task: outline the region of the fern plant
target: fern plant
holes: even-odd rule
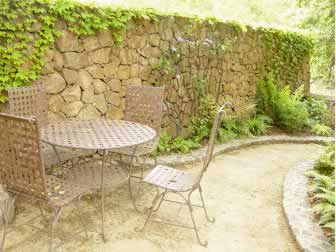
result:
[[[305,174],[310,178],[311,182],[309,189],[313,195],[313,209],[319,218],[319,222],[322,227],[327,228],[330,232],[332,240],[335,234],[335,196],[336,198],[335,189],[335,148],[333,144],[331,144],[326,148],[324,153],[314,165],[314,168]]]
[[[290,90],[288,86],[286,86],[278,92],[275,109],[276,113],[276,117],[275,119],[279,126],[292,130],[298,129],[299,130],[304,129],[308,125],[309,119],[308,111],[305,103],[301,100],[303,96],[303,89],[301,88],[297,89],[293,95],[291,95]]]
[[[322,124],[316,123],[318,124],[314,124],[311,128],[311,132],[316,135],[329,137],[333,135],[333,129],[328,126]]]
[[[323,175],[331,176],[334,172],[335,174],[335,146],[332,144],[330,144],[325,150],[321,157],[315,162],[314,166],[314,170]]]
[[[209,137],[212,125],[213,125],[213,120],[217,110],[217,105],[214,98],[212,96],[208,95],[209,96],[205,96],[201,97],[200,101],[200,105],[198,109],[198,114],[197,118],[196,116],[191,119],[191,123],[189,129],[191,133],[192,138],[194,142],[201,142]]]
[[[174,151],[178,153],[187,153],[194,149],[198,148],[201,146],[200,144],[196,142],[191,139],[184,138],[180,136],[179,136],[175,138],[172,143]]]
[[[277,100],[278,95],[278,91],[274,83],[273,82],[273,77],[272,73],[269,73],[258,83],[256,97],[257,95],[257,111],[258,113],[267,115],[271,118],[275,118],[275,111]]]
[[[166,132],[168,131],[163,131],[160,136],[159,142],[157,148],[157,149],[159,153],[166,153],[171,152],[172,148],[171,147],[170,141],[171,143],[172,137]]]
[[[272,122],[272,120],[270,117],[263,115],[256,115],[256,116],[251,118],[246,121],[246,124],[248,128],[248,130],[252,135],[256,136],[265,134],[271,126]]]
[[[332,233],[331,237],[334,237],[335,231],[335,196],[336,198],[335,189],[335,179],[334,175],[330,176],[323,175],[314,170],[307,172],[307,176],[311,178],[312,182],[310,186],[310,189],[313,194],[313,198],[315,202],[313,208],[314,212],[318,215],[319,219],[319,224],[323,227],[328,229]]]
[[[275,85],[272,74],[268,74],[264,79],[259,82],[257,89],[257,110],[260,114],[264,114],[268,116],[272,119],[274,123],[280,127],[285,128],[291,130],[300,130],[306,127],[309,123],[309,116],[306,104],[303,100],[303,87],[301,87],[291,94],[289,87],[279,88]]]
[[[307,106],[310,119],[313,121],[313,124],[317,123],[322,124],[324,124],[328,126],[333,126],[334,124],[333,114],[333,110],[329,108],[326,100],[322,97],[309,97],[305,99]]]

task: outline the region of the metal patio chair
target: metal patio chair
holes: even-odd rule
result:
[[[205,158],[204,157],[203,165],[199,172],[194,175],[190,172],[178,170],[164,165],[158,165],[144,178],[144,182],[148,183],[157,189],[157,193],[153,200],[151,207],[149,209],[149,213],[143,227],[139,231],[145,230],[154,212],[157,212],[161,206],[163,201],[187,205],[189,211],[191,216],[193,226],[187,226],[166,222],[166,224],[176,225],[177,226],[194,229],[198,242],[203,246],[207,246],[207,241],[201,241],[198,229],[197,228],[193,212],[193,207],[198,207],[203,208],[207,221],[214,223],[215,219],[209,217],[207,212],[202,193],[201,181],[208,167],[212,157],[215,142],[222,115],[226,106],[231,104],[226,102],[218,111],[215,117],[209,140]],[[196,205],[191,203],[191,195],[197,191],[199,192],[202,205]],[[165,199],[165,195],[172,193],[180,196],[183,200],[183,202]]]
[[[41,207],[45,205],[52,209],[52,215],[50,219],[50,232],[49,251],[52,251],[53,247],[54,228],[58,221],[64,207],[71,203],[74,203],[87,239],[87,234],[84,221],[81,217],[81,209],[78,204],[81,195],[86,192],[88,188],[75,183],[72,181],[54,176],[49,176],[45,174],[44,162],[42,156],[40,137],[39,124],[34,117],[26,118],[0,113],[0,141],[1,145],[0,152],[0,182],[8,192],[14,193],[14,197],[21,196],[34,203],[38,203],[43,218],[45,216]],[[7,221],[4,221],[4,229],[2,246],[4,245],[7,229]]]
[[[132,189],[131,180],[132,178],[143,179],[144,167],[146,159],[152,154],[154,158],[155,166],[157,165],[157,155],[156,150],[160,136],[163,113],[163,103],[164,87],[137,86],[129,85],[126,88],[126,95],[125,114],[123,120],[140,123],[151,127],[158,133],[154,140],[138,146],[129,148],[115,149],[110,152],[120,155],[120,161],[124,167],[128,167],[128,182],[132,204],[137,211],[134,194]],[[140,165],[141,169],[141,174],[138,176],[132,174],[132,164],[135,157],[138,161],[142,158],[143,159]],[[129,159],[125,163],[125,159]]]
[[[34,116],[37,120],[41,127],[42,126],[48,123],[48,100],[46,91],[44,85],[33,85],[24,87],[12,88],[8,90],[9,105],[9,109],[10,113],[17,116],[26,117],[30,117]],[[60,164],[71,159],[88,154],[92,154],[92,152],[79,153],[78,151],[64,149],[55,147],[48,144],[42,143],[42,151],[46,168],[56,164]]]

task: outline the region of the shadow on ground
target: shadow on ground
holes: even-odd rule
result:
[[[237,252],[241,251],[256,252],[290,252],[299,251],[291,234],[281,207],[283,180],[289,169],[299,162],[316,158],[321,154],[323,147],[315,144],[283,144],[279,145],[268,145],[248,148],[218,156],[211,164],[203,182],[203,187],[209,211],[217,219],[214,224],[206,223],[202,210],[197,210],[196,214],[201,230],[202,237],[209,240],[209,244],[207,248],[199,246],[192,230],[154,223],[143,233],[136,232],[135,229],[142,226],[145,216],[134,211],[128,196],[127,185],[123,186],[108,195],[106,200],[107,218],[106,216],[107,242],[103,243],[99,234],[100,220],[99,208],[95,208],[93,203],[99,204],[99,197],[92,201],[88,198],[84,198],[81,205],[88,225],[90,240],[86,241],[81,233],[80,223],[74,213],[74,208],[70,207],[66,208],[57,227],[57,240],[61,245],[54,251],[103,252],[128,252],[139,251],[154,252],[169,251],[186,252],[192,251]],[[16,226],[8,235],[5,251],[17,252],[22,251],[47,251],[47,231],[36,207],[18,200],[17,209],[17,217],[12,227]],[[190,217],[184,207],[164,203],[162,210],[158,214],[165,217],[186,223],[190,223]],[[149,205],[154,194],[154,190],[145,184],[140,191],[139,204],[143,207]],[[200,164],[180,167],[194,172],[200,168]]]

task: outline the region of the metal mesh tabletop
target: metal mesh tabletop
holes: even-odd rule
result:
[[[155,130],[147,126],[138,123],[119,120],[98,119],[94,120],[73,120],[54,123],[50,123],[42,128],[41,135],[42,141],[57,146],[72,148],[83,149],[106,150],[114,149],[132,146],[144,143],[153,139],[156,135]]]

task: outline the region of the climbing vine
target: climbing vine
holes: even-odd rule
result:
[[[272,28],[259,28],[262,33],[262,38],[264,42],[266,47],[272,52],[270,62],[271,60],[272,69],[271,69],[274,74],[278,74],[283,69],[294,67],[296,67],[300,64],[302,64],[302,61],[311,54],[313,48],[313,44],[312,39],[308,36],[303,36],[296,32],[290,31],[284,31]]]
[[[129,10],[113,9],[110,7],[96,7],[93,5],[64,0],[48,1],[50,0],[31,0],[27,1],[15,0],[2,0],[0,7],[0,102],[5,102],[7,98],[4,91],[11,87],[19,87],[38,79],[42,68],[45,62],[44,60],[46,52],[52,45],[61,33],[61,29],[56,26],[58,20],[64,20],[68,27],[68,29],[78,35],[91,35],[99,31],[112,30],[112,34],[116,42],[120,42],[128,21],[135,18],[154,19],[156,15],[150,10]]]
[[[68,30],[78,35],[92,35],[99,31],[111,30],[115,42],[121,42],[123,33],[129,21],[133,19],[148,19],[155,20],[159,16],[165,15],[156,13],[149,9],[137,10],[117,9],[110,7],[98,7],[92,4],[85,4],[69,0],[2,0],[0,7],[0,103],[6,101],[6,89],[26,85],[39,78],[40,73],[45,63],[44,59],[47,51],[52,46],[56,39],[62,32],[62,27],[58,22],[63,20],[66,24]],[[284,32],[272,29],[263,29],[265,41],[270,48],[281,51],[282,58],[279,64],[285,64],[290,61],[297,62],[309,52],[312,46],[310,40],[296,33]],[[193,17],[189,20],[215,27],[215,25],[223,22],[213,17],[203,19],[197,17]],[[237,33],[246,31],[246,26],[232,21],[225,22]],[[224,42],[214,49],[216,56],[219,50],[226,50],[229,45]]]

